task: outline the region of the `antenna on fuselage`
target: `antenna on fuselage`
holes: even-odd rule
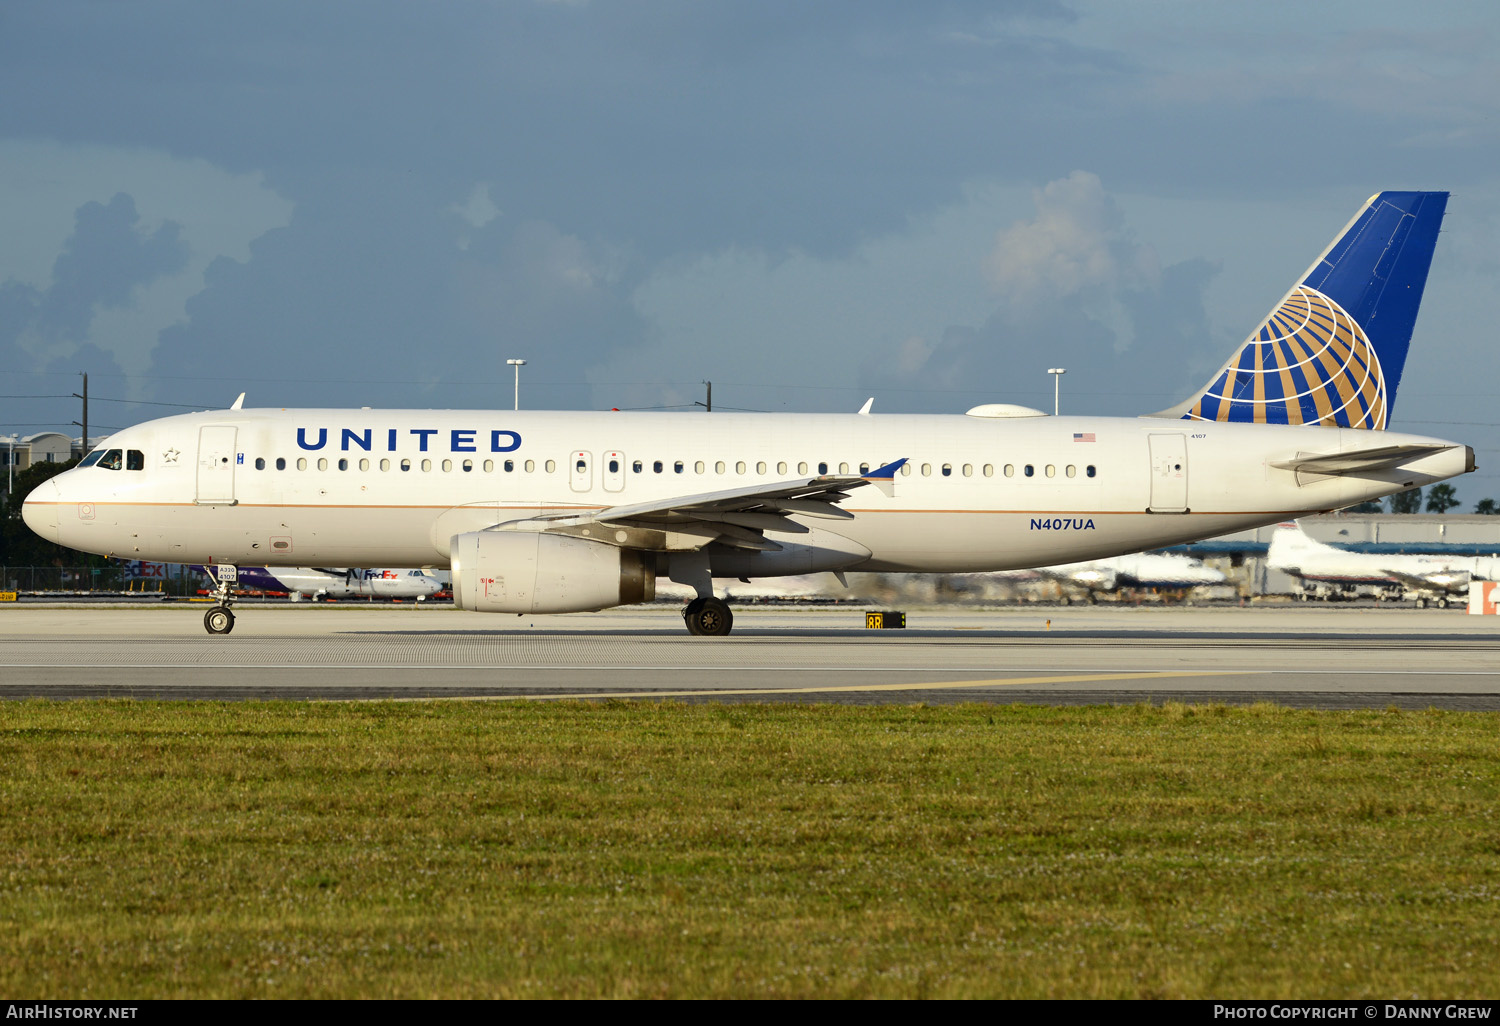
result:
[[[241,409],[246,396],[246,392],[241,392],[229,409],[237,411]]]

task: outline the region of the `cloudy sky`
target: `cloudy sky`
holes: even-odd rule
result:
[[[1391,426],[1475,444],[1482,471],[1457,483],[1462,500],[1500,495],[1500,347],[1492,340],[1500,315],[1500,9],[1492,3],[1207,3],[1182,0],[996,0],[992,2],[588,0],[273,2],[7,0],[0,15],[0,395],[67,396],[89,372],[92,423],[107,429],[249,393],[248,405],[508,407],[511,357],[525,358],[522,404],[548,408],[671,407],[699,400],[712,379],[716,406],[766,410],[853,410],[872,394],[878,411],[960,412],[981,401],[1050,405],[1049,366],[1065,365],[1064,411],[1134,414],[1165,408],[1200,386],[1370,194],[1386,188],[1448,189],[1454,194]],[[0,433],[74,428],[75,399],[2,398]]]

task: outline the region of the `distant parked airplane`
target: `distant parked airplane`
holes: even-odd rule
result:
[[[1137,553],[1118,557],[1037,568],[1033,571],[1004,572],[993,576],[1002,577],[1035,574],[1085,591],[1090,602],[1097,601],[1098,593],[1112,593],[1124,589],[1144,588],[1149,589],[1187,590],[1194,587],[1226,583],[1227,578],[1222,572],[1206,566],[1198,559],[1172,553]],[[1070,598],[1065,592],[1063,602]]]
[[[1039,568],[1038,573],[1068,585],[1086,589],[1090,601],[1096,601],[1097,594],[1137,588],[1152,589],[1186,590],[1194,587],[1226,583],[1228,577],[1220,571],[1206,566],[1200,560],[1182,555],[1166,553],[1137,553],[1111,558]]]
[[[1373,585],[1392,598],[1413,592],[1419,607],[1431,601],[1444,608],[1455,594],[1466,592],[1471,580],[1496,580],[1500,574],[1500,559],[1493,557],[1458,557],[1431,555],[1359,553],[1341,549],[1310,538],[1294,523],[1280,525],[1271,538],[1267,558],[1267,566],[1298,578],[1303,584],[1303,597],[1333,598],[1353,597],[1360,585]]]

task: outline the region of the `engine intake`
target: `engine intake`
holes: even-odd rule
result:
[[[450,557],[455,604],[463,609],[486,612],[553,613],[592,611],[619,605],[653,601],[655,593],[655,558],[635,551],[568,536],[526,532],[486,531],[456,535],[450,542]]]

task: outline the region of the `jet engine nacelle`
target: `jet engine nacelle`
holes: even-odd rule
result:
[[[450,542],[452,589],[456,606],[473,611],[525,613],[560,613],[598,610],[618,605],[653,601],[655,592],[655,559],[640,553],[570,536],[524,532],[487,531],[456,535]]]

